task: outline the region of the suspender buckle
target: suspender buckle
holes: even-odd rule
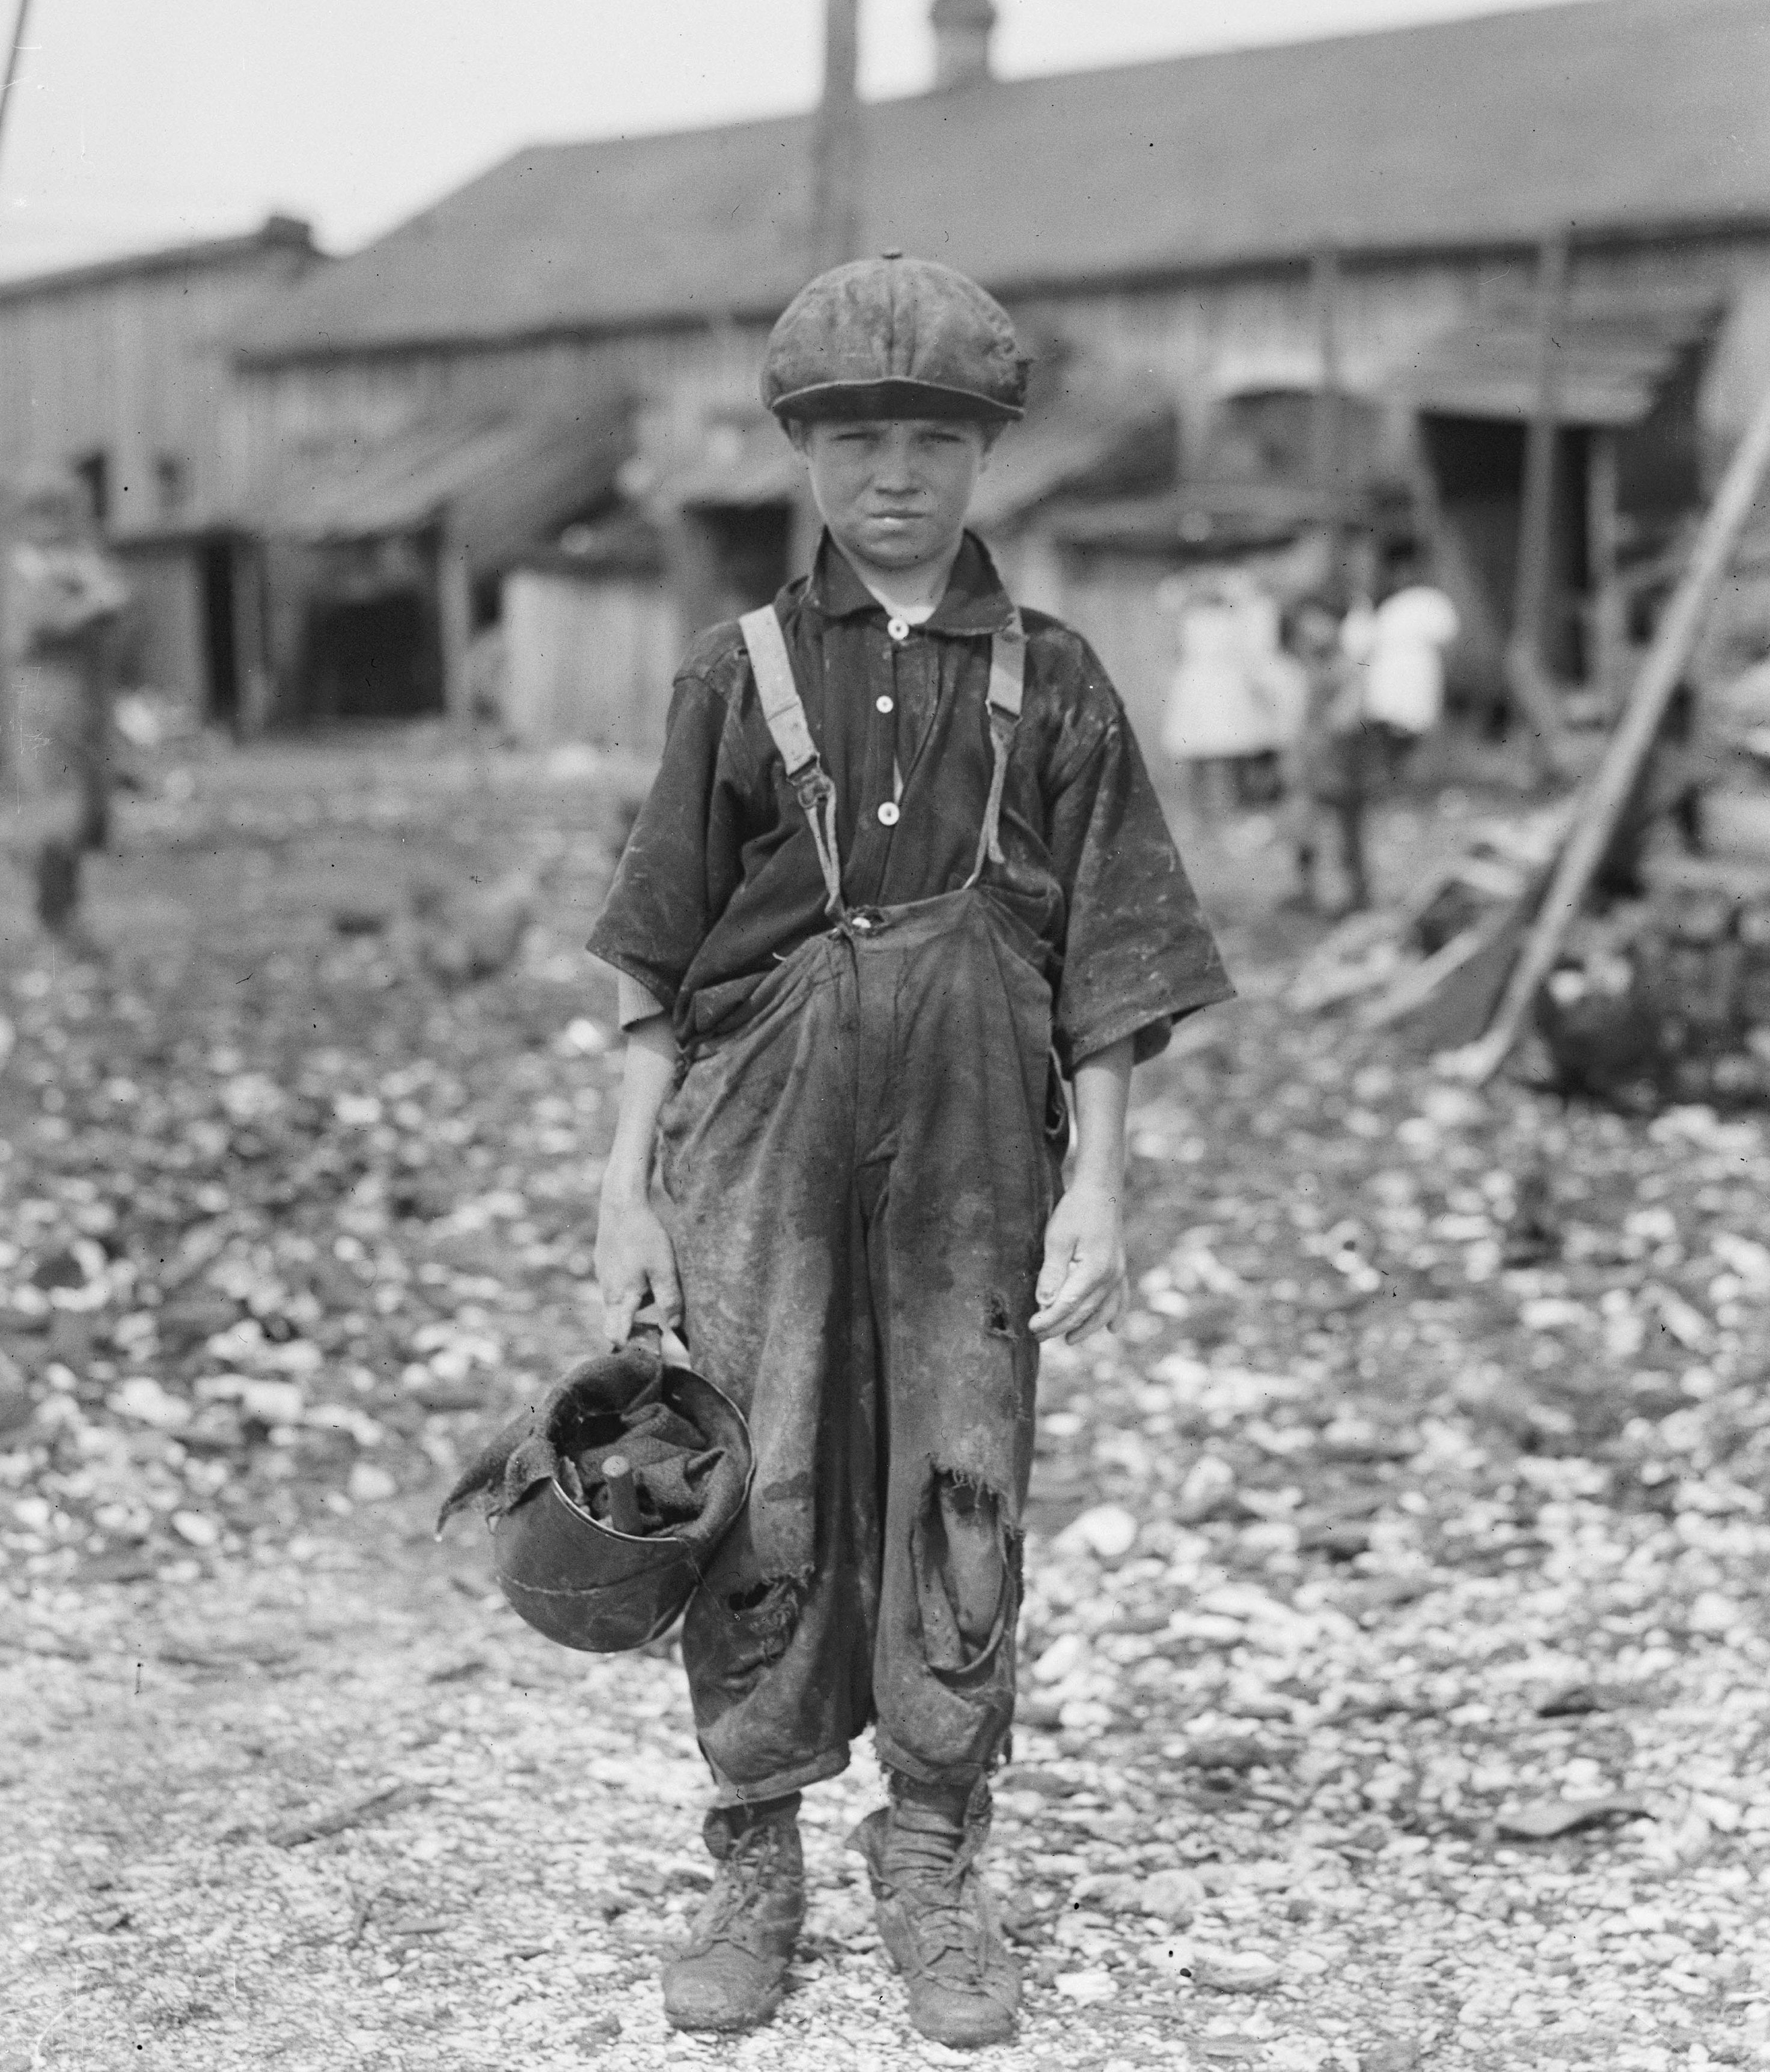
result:
[[[800,769],[789,773],[789,781],[800,808],[811,817],[835,796],[835,786],[818,758],[815,758]]]

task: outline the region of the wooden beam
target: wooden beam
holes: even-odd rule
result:
[[[1324,246],[1311,260],[1310,282],[1317,340],[1319,375],[1310,417],[1312,480],[1337,523],[1343,517],[1340,451],[1341,370],[1340,343],[1340,302],[1341,274],[1338,253],[1333,246]]]
[[[10,656],[7,620],[10,599],[14,548],[12,500],[5,486],[0,483],[0,778],[15,779],[18,774],[14,767],[16,734],[14,703],[15,687]]]
[[[1615,712],[1620,708],[1623,689],[1624,601],[1618,581],[1620,553],[1618,448],[1616,432],[1597,427],[1587,434],[1586,520],[1591,606],[1589,621],[1591,676]]]
[[[452,724],[465,731],[472,721],[469,652],[472,638],[472,606],[470,569],[466,549],[446,520],[437,534],[436,549],[436,579],[445,709]]]
[[[1536,920],[1486,1036],[1444,1060],[1446,1071],[1477,1086],[1493,1078],[1516,1042],[1540,986],[1553,968],[1657,735],[1659,728],[1770,464],[1770,393],[1765,394],[1704,520],[1680,584],[1667,607],[1616,730],[1582,801]]]
[[[860,150],[858,60],[860,0],[824,0],[824,84],[812,135],[811,265],[818,273],[856,257],[860,235]]]
[[[232,617],[236,686],[233,731],[236,738],[251,739],[263,734],[270,723],[274,689],[266,605],[267,574],[264,549],[257,540],[240,536],[230,544],[231,572],[230,602]]]
[[[1538,260],[1537,364],[1534,408],[1527,433],[1510,634],[1505,670],[1515,709],[1530,727],[1532,754],[1540,772],[1552,772],[1560,764],[1563,733],[1558,701],[1542,660],[1544,621],[1550,588],[1552,516],[1560,413],[1560,364],[1568,297],[1569,244],[1565,232],[1544,240]]]

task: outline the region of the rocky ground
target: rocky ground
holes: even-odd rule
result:
[[[612,1087],[610,1002],[576,951],[622,823],[588,770],[363,750],[199,761],[126,810],[122,850],[95,882],[96,960],[55,956],[9,919],[0,1005],[0,2068],[238,2068],[905,2065],[951,2058],[909,2034],[844,1833],[877,1797],[869,1758],[807,1802],[815,1901],[793,1993],[773,2029],[729,2044],[669,2036],[656,2009],[655,1964],[705,1884],[700,1767],[669,1651],[606,1662],[551,1650],[502,1607],[473,1521],[435,1543],[429,1519],[457,1460],[595,1330],[588,1254]],[[1317,930],[1272,915],[1279,864],[1258,820],[1236,821],[1193,852],[1243,992],[1140,1078],[1133,1131],[1135,1310],[1116,1338],[1049,1361],[1031,1519],[1021,1725],[999,1792],[993,1875],[1032,1981],[1021,2041],[979,2061],[1008,2066],[1495,2067],[1770,2065],[1770,1632],[1762,1583],[1770,1544],[1770,1134],[1761,1119],[1690,1108],[1629,1121],[1506,1083],[1480,1096],[1448,1086],[1394,1045],[1285,1008],[1283,980]],[[1388,883],[1405,886],[1473,808],[1456,798],[1388,815],[1380,844]],[[512,962],[474,980],[528,904],[539,916]]]

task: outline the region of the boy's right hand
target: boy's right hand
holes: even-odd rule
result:
[[[595,1252],[596,1275],[602,1293],[606,1326],[612,1347],[618,1348],[627,1342],[637,1312],[649,1301],[655,1304],[665,1323],[674,1329],[681,1324],[683,1304],[673,1246],[667,1231],[647,1199],[603,1196]]]

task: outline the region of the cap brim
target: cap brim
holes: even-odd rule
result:
[[[782,420],[811,421],[922,418],[1004,424],[1018,421],[1025,415],[1022,407],[971,391],[904,378],[881,380],[832,382],[807,387],[778,397],[769,406]]]

